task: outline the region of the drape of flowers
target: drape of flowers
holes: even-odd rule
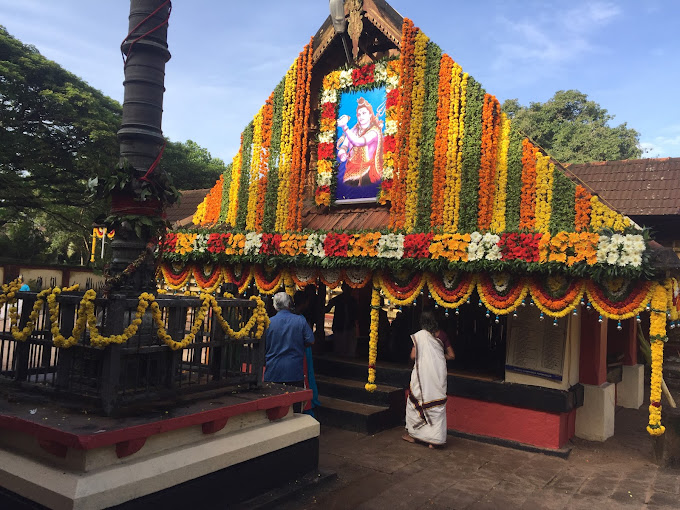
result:
[[[194,225],[209,226],[225,224],[229,227],[251,231],[272,230],[299,230],[301,221],[302,201],[295,198],[303,196],[308,161],[309,129],[311,102],[312,41],[305,47],[284,77],[242,133],[240,148],[232,163],[198,207],[193,218]]]
[[[644,234],[612,234],[584,232],[533,233],[507,232],[498,234],[475,231],[471,233],[422,233],[402,234],[373,231],[354,233],[317,231],[309,233],[290,232],[280,233],[235,232],[220,233],[186,230],[167,234],[162,248],[165,260],[173,262],[178,268],[199,260],[223,263],[236,260],[253,263],[304,264],[310,266],[340,267],[361,266],[373,269],[417,266],[421,269],[452,269],[523,272],[540,272],[547,268],[557,269],[566,274],[584,275],[584,271],[595,270],[605,276],[626,276],[636,278],[650,270],[648,240]],[[174,286],[183,284],[178,277],[172,277]]]

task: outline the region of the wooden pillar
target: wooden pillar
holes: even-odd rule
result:
[[[607,319],[603,317],[602,322],[599,322],[599,314],[595,311],[584,311],[581,315],[581,334],[579,368],[579,381],[583,384],[598,386],[606,382],[607,372]]]
[[[625,336],[624,345],[624,355],[623,364],[626,366],[632,366],[637,364],[638,352],[638,343],[637,334],[638,328],[636,318],[630,318],[622,322],[622,332]]]

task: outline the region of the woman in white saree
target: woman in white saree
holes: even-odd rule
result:
[[[445,444],[447,432],[446,418],[447,386],[447,371],[446,360],[455,358],[455,354],[447,338],[445,343],[437,336],[439,327],[433,313],[425,310],[421,315],[420,322],[421,330],[411,336],[413,343],[411,358],[415,362],[411,377],[408,400],[406,406],[406,433],[402,439],[411,442],[420,442],[425,443],[432,447]]]

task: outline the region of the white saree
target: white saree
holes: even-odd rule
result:
[[[447,382],[447,368],[443,343],[424,329],[411,336],[416,350],[415,364],[411,376],[409,396],[406,407],[406,430],[411,437],[430,444],[441,445],[446,442],[447,428],[446,422]]]

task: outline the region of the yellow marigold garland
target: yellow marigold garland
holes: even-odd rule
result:
[[[536,211],[535,230],[538,232],[548,232],[550,224],[552,197],[554,169],[554,164],[550,163],[550,157],[542,154],[539,151],[536,155]]]
[[[405,209],[405,220],[404,227],[407,232],[412,231],[415,224],[417,209],[417,194],[420,154],[420,142],[422,130],[422,118],[425,101],[425,74],[427,62],[426,58],[428,37],[420,30],[416,35],[415,46],[415,65],[412,97],[411,130],[409,141],[408,166],[406,182]]]
[[[253,143],[252,156],[250,170],[250,178],[248,196],[248,209],[246,217],[246,230],[251,231],[255,230],[256,218],[262,212],[257,210],[258,186],[260,178],[260,170],[262,153],[261,149],[262,145],[262,129],[264,110],[264,106],[259,110],[254,119]]]
[[[378,341],[379,321],[379,315],[381,300],[379,289],[376,281],[374,279],[374,284],[372,289],[371,306],[371,316],[369,340],[368,367],[368,381],[365,386],[365,389],[370,392],[374,392],[377,387],[375,383],[376,377],[376,368]]]
[[[501,139],[498,146],[497,161],[497,175],[491,231],[498,233],[505,231],[505,217],[506,211],[508,168],[508,151],[510,139],[510,130],[511,122],[506,113],[501,113]]]
[[[662,412],[661,400],[662,388],[663,348],[664,344],[667,340],[666,332],[667,296],[667,291],[662,284],[655,283],[653,287],[651,304],[650,325],[649,337],[651,346],[651,355],[652,359],[651,370],[649,418],[649,424],[647,428],[648,433],[653,436],[660,436],[665,432],[665,428],[661,423],[661,410]]]
[[[282,116],[279,164],[279,181],[275,227],[275,231],[284,231],[289,211],[290,171],[294,141],[292,131],[295,112],[296,74],[299,56],[291,66],[286,75],[284,90],[284,100]]]
[[[238,195],[239,191],[241,170],[242,154],[242,149],[241,147],[232,161],[232,172],[229,193],[229,199],[227,215],[224,223],[234,226],[236,222],[238,207]],[[241,144],[242,142],[242,136],[241,138]]]

